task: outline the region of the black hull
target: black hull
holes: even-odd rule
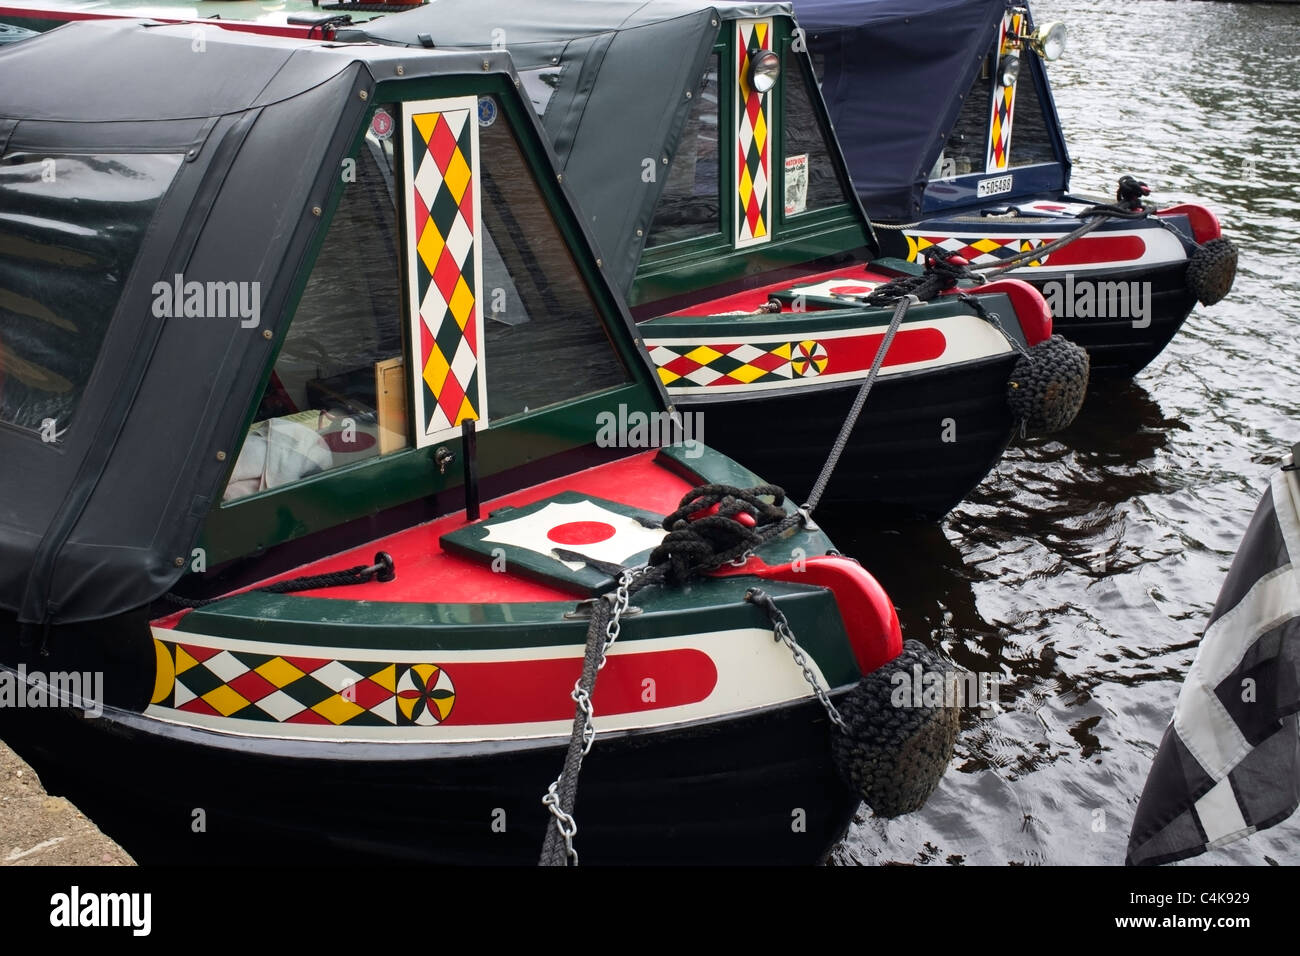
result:
[[[378,758],[373,747],[364,759],[319,759],[210,746],[142,730],[105,718],[89,721],[60,712],[10,712],[2,730],[36,767],[51,790],[68,795],[142,863],[251,864],[403,862],[433,864],[536,864],[549,817],[540,800],[563,763],[563,748],[512,743],[485,745],[473,755]],[[830,755],[828,722],[818,703],[803,702],[673,730],[603,735],[584,762],[575,814],[579,828],[576,844],[582,864],[810,864],[819,862],[844,834],[859,802],[837,778]],[[195,808],[205,812],[206,832],[194,833]]]
[[[1016,358],[1011,354],[948,367],[882,377],[876,382],[823,498],[823,507],[865,509],[855,520],[871,523],[939,519],[961,501],[996,465],[1013,434],[1013,421],[1005,399],[1006,383]],[[850,382],[830,388],[757,393],[754,397],[696,404],[680,402],[680,408],[705,411],[705,442],[783,487],[799,503],[806,499],[857,393],[860,383]],[[944,441],[945,431],[956,440]]]
[[[1084,347],[1091,359],[1090,380],[1098,379],[1131,378],[1148,365],[1168,345],[1197,303],[1186,282],[1186,260],[1162,265],[1125,266],[1086,272],[1088,282],[1151,282],[1150,324],[1144,328],[1135,328],[1131,319],[1081,318],[1053,314],[1053,331]],[[1042,279],[1036,269],[1022,269],[1006,275],[1029,282],[1041,293],[1050,282],[1064,282],[1064,273],[1049,274]],[[900,232],[883,232],[886,253],[906,258],[909,252]]]
[[[1053,317],[1053,330],[1085,348],[1091,358],[1090,381],[1097,378],[1131,378],[1147,366],[1169,343],[1181,327],[1196,304],[1195,296],[1188,290],[1185,278],[1186,261],[1161,266],[1118,269],[1087,273],[1087,279],[1098,282],[1151,282],[1150,324],[1143,328],[1136,328],[1131,319]],[[1035,280],[1031,270],[1012,275],[1027,280],[1041,292],[1049,280]]]

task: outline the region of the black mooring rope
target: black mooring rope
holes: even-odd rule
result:
[[[943,250],[935,250],[927,255],[925,271],[922,275],[898,277],[879,287],[863,300],[866,304],[878,307],[894,305],[894,311],[882,342],[874,357],[872,365],[858,392],[804,505],[803,511],[809,515],[817,507],[851,435],[898,330],[912,304],[927,301],[945,290],[955,287],[962,278],[971,278],[969,267],[949,262],[952,255]]]
[[[784,490],[772,484],[746,488],[722,484],[710,484],[691,489],[662,524],[668,534],[649,556],[649,563],[631,578],[626,589],[629,597],[651,585],[682,584],[692,577],[735,561],[804,522],[801,512],[786,513]],[[567,842],[560,827],[563,820],[572,820],[585,744],[586,715],[580,704],[575,709],[574,722],[556,790],[558,815],[547,826],[539,866],[563,866],[569,864]],[[590,696],[606,652],[606,635],[613,608],[609,599],[593,601],[579,686]],[[744,514],[754,521],[753,528],[740,518]],[[714,512],[693,518],[702,512]]]
[[[253,590],[253,592],[272,593],[292,593],[302,591],[361,584],[374,580],[387,583],[395,578],[395,564],[391,556],[385,552],[378,552],[375,557],[375,563],[369,566],[357,566],[342,570],[284,580]],[[191,599],[169,592],[162,596],[163,600],[183,608],[198,609],[231,596],[230,593],[204,599]]]

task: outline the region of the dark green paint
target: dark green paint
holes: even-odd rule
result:
[[[786,218],[782,202],[784,161],[783,149],[784,97],[772,92],[770,133],[770,187],[773,199],[769,242],[735,250],[736,187],[734,161],[722,161],[720,175],[722,233],[657,247],[644,251],[628,298],[631,305],[637,306],[813,261],[828,256],[854,253],[863,259],[869,254],[870,240],[865,215],[855,202]],[[737,81],[734,21],[724,21],[715,53],[720,53],[719,104],[722,156],[730,157],[734,148],[734,113]],[[782,51],[783,69],[805,69],[801,56],[791,52],[791,22],[779,16],[773,20],[773,48]],[[819,125],[829,144],[836,143],[825,114],[819,110]],[[837,149],[833,150],[842,181],[850,183]]]
[[[325,472],[281,489],[270,490],[213,508],[200,540],[212,566],[425,497],[461,487],[461,469],[454,465],[442,476],[433,462],[437,445],[420,449],[411,448]],[[637,342],[624,342],[622,337],[610,337],[633,380],[630,384],[493,422],[477,436],[479,476],[483,479],[593,442],[598,412],[625,404],[629,411],[655,412],[663,407],[663,391]],[[512,83],[502,74],[486,73],[481,77],[444,77],[382,82],[367,96],[371,104],[494,93],[518,138],[522,154],[533,172],[540,191],[607,325],[624,321],[621,304],[603,280],[551,166],[548,153]],[[311,250],[299,267],[286,309],[291,316],[297,309],[346,184],[340,178],[327,202]],[[263,373],[261,392],[269,380],[289,323],[283,322]],[[370,111],[366,111],[348,155],[356,158],[363,147]],[[439,443],[460,457],[460,437]],[[248,409],[241,434],[246,434],[256,413],[256,403]],[[460,506],[461,495],[453,493],[449,512]],[[407,283],[401,282],[405,316]],[[403,237],[407,234],[404,222],[399,222]]]
[[[563,619],[577,603],[460,604],[358,602],[249,592],[193,612],[184,619],[184,631],[191,634],[287,645],[284,652],[308,654],[316,647],[429,652],[433,658],[441,651],[544,648],[584,644],[587,618]],[[765,613],[742,598],[755,579],[743,578],[698,580],[681,589],[643,591],[632,603],[640,611],[624,618],[619,641],[624,643],[735,628],[771,629]],[[833,595],[826,589],[782,582],[761,582],[764,589],[775,598],[787,616],[801,647],[814,658],[832,687],[852,683],[859,675]]]

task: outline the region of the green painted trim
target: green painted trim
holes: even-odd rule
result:
[[[735,250],[735,200],[734,163],[724,162],[720,177],[722,233],[645,249],[628,297],[629,304],[637,306],[823,258],[861,250],[864,259],[871,242],[864,215],[850,189],[849,200],[843,204],[786,218],[779,198],[783,193],[784,171],[784,87],[781,95],[773,95],[769,135],[772,146],[771,188],[774,192],[770,242]],[[735,29],[728,30],[714,51],[721,54],[726,77],[719,77],[719,125],[730,132],[735,92]],[[790,63],[806,73],[805,57],[791,56],[792,29],[788,17],[773,17],[773,47],[782,51],[783,66]],[[818,119],[829,144],[836,144],[824,111]],[[841,162],[840,175],[845,184],[851,183]]]
[[[889,256],[871,261],[871,266],[878,269],[888,269],[898,271],[907,275],[918,276],[924,274],[924,267],[919,263],[900,258]]]
[[[494,421],[478,437],[480,479],[594,442],[598,412],[624,403],[630,410],[653,412],[663,408],[663,393],[623,306],[588,253],[588,243],[556,178],[545,146],[515,87],[503,73],[469,77],[428,77],[380,82],[368,99],[373,104],[466,95],[495,94],[507,116],[525,160],[604,322],[626,324],[631,341],[611,340],[632,380],[627,384]],[[288,486],[216,505],[210,513],[199,541],[211,565],[249,554],[462,485],[460,467],[453,466],[444,477],[434,465],[435,445],[420,449],[410,448],[327,471]],[[287,315],[295,314],[346,187],[340,178],[324,207],[321,224],[286,301]],[[265,390],[291,322],[279,322],[280,330],[263,372],[258,398]],[[363,147],[371,110],[365,111],[347,155],[357,157]],[[246,434],[257,411],[257,402],[248,408],[241,433]],[[440,443],[460,457],[460,437]],[[405,309],[406,282],[399,279]],[[399,203],[399,228],[405,231]],[[396,136],[406,135],[399,123]]]
[[[562,619],[577,603],[459,604],[362,602],[249,592],[193,612],[183,619],[180,630],[191,634],[285,645],[292,648],[332,647],[365,650],[429,651],[519,649],[525,658],[528,648],[583,645],[587,628],[586,618]],[[642,612],[624,617],[619,644],[741,627],[771,628],[765,613],[742,598],[753,578],[702,579],[681,590],[654,589],[632,603]],[[815,659],[832,687],[854,682],[860,676],[834,599],[827,589],[783,582],[762,582],[789,619],[801,647]]]

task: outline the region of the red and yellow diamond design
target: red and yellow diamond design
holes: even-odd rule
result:
[[[430,725],[443,722],[450,713],[456,696],[450,677],[444,669],[434,664],[397,664],[381,661],[347,661],[305,656],[276,656],[155,639],[157,669],[152,704],[192,714],[276,723],[350,726]]]
[[[986,171],[991,172],[1008,169],[1016,83],[1004,86],[1000,83],[996,69],[993,77],[994,93],[990,122],[990,130]],[[1009,53],[1019,49],[1021,43],[1015,38],[1020,34],[1023,14],[1007,11],[1004,15],[999,36],[998,62]]]
[[[407,120],[407,164],[412,252],[408,251],[414,309],[412,337],[419,354],[417,397],[419,445],[425,445],[452,433],[466,420],[486,421],[484,381],[481,365],[482,331],[478,310],[476,183],[474,173],[477,142],[476,102],[472,98],[411,104]]]
[[[982,238],[976,239],[905,234],[908,245],[908,261],[919,262],[925,258],[925,249],[937,248],[962,257],[972,264],[982,265],[1001,262],[1014,256],[1046,245],[1052,239],[1035,240],[1023,237]],[[1048,256],[1028,262],[1028,266],[1040,266],[1046,264]]]
[[[791,342],[756,344],[737,343],[700,345],[687,343],[655,345],[649,350],[664,386],[717,386],[763,384],[776,381],[789,381],[793,376]]]
[[[770,94],[757,92],[749,84],[750,63],[760,52],[772,50],[772,20],[738,20],[737,25],[738,94],[737,99],[737,154],[736,177],[737,187],[736,246],[740,247],[769,241],[770,210]]]

